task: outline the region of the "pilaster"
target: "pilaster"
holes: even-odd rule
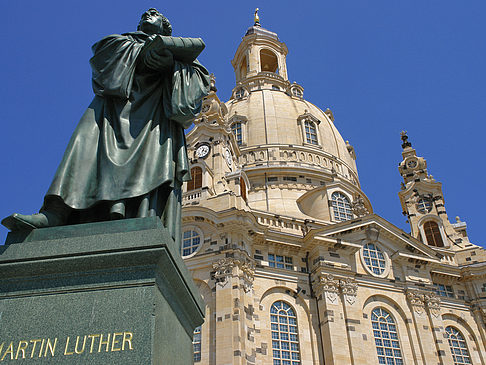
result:
[[[343,364],[352,364],[351,353],[347,337],[345,317],[339,294],[339,289],[340,281],[330,274],[324,274],[317,277],[317,281],[315,284],[315,292],[317,296],[319,305],[319,314],[321,322],[320,324],[324,347],[323,352],[326,365]]]
[[[226,257],[220,259],[213,264],[214,272],[213,276],[216,283],[216,331],[218,335],[216,339],[216,364],[250,364],[255,363],[256,349],[254,341],[253,306],[252,288],[253,284],[254,264],[242,255],[235,256],[234,252],[226,252]]]
[[[430,324],[431,329],[435,342],[440,364],[453,364],[453,358],[449,346],[447,337],[445,332],[445,328],[442,321],[441,314],[441,305],[440,298],[434,293],[424,293],[424,299]]]
[[[363,340],[360,329],[362,317],[362,311],[360,307],[356,302],[358,287],[358,282],[353,278],[347,277],[339,280],[339,286],[341,293],[342,300],[341,301],[343,309],[345,325],[346,325],[346,332],[349,345],[351,361],[350,364],[365,364],[370,355],[364,351],[360,351],[363,345]]]

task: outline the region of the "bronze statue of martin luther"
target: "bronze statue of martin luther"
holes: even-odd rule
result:
[[[172,25],[160,12],[152,8],[143,13],[136,32],[108,36],[93,45],[93,56],[90,61],[92,69],[92,83],[95,97],[81,119],[73,134],[39,212],[31,215],[13,214],[3,220],[2,224],[13,231],[34,229],[61,225],[127,218],[159,216],[176,241],[180,241],[181,184],[190,178],[189,165],[186,151],[184,129],[190,126],[194,117],[200,110],[202,98],[209,92],[209,73],[196,59],[205,46],[201,38],[187,38],[171,37]]]

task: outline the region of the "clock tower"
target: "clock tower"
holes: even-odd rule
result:
[[[401,135],[403,149],[402,154],[403,159],[400,163],[398,169],[404,181],[399,195],[404,215],[406,215],[411,228],[411,235],[430,246],[441,248],[454,249],[464,248],[469,242],[466,231],[466,224],[457,217],[457,223],[451,224],[447,216],[441,183],[436,181],[433,176],[428,174],[426,160],[422,157],[416,156],[416,151],[409,140],[406,132],[402,132]]]

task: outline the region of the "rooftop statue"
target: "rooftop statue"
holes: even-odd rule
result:
[[[73,134],[39,212],[31,215],[13,214],[2,221],[3,225],[13,231],[115,219],[155,216],[159,216],[177,241],[180,231],[181,183],[190,179],[189,164],[186,151],[184,129],[190,126],[194,117],[200,110],[202,99],[209,91],[210,81],[208,72],[196,59],[205,46],[201,38],[187,38],[171,37],[172,25],[160,12],[152,8],[143,13],[136,32],[107,36],[92,46],[94,56],[89,60],[92,68],[92,83],[95,97],[81,119]]]

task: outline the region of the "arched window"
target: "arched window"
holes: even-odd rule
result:
[[[199,167],[192,167],[191,172],[192,180],[187,182],[187,191],[194,190],[202,187],[202,169]]]
[[[242,79],[246,78],[247,72],[247,60],[245,56],[240,65],[240,79]]]
[[[467,345],[462,333],[455,328],[450,326],[445,329],[448,340],[450,349],[453,357],[454,365],[472,364],[467,347]]]
[[[351,205],[349,201],[345,195],[339,192],[334,192],[331,196],[331,205],[333,209],[333,215],[335,221],[345,221],[353,218],[353,215]]]
[[[193,361],[196,362],[200,362],[201,360],[201,326],[197,326],[193,333],[193,342],[192,340],[193,348]]]
[[[374,308],[371,314],[371,320],[373,332],[379,363],[379,364],[396,365],[403,365],[403,359],[400,347],[396,325],[391,315],[384,308]]]
[[[300,364],[300,355],[298,334],[297,325],[297,319],[293,308],[288,304],[282,301],[276,301],[271,307],[270,313],[271,321],[272,345],[273,365],[296,365]]]
[[[278,73],[278,59],[276,55],[271,51],[266,49],[262,49],[260,52],[261,71],[268,72]]]
[[[439,247],[443,247],[444,245],[441,235],[440,231],[439,226],[435,221],[428,221],[424,223],[423,227],[428,245]]]
[[[181,250],[182,257],[186,257],[190,255],[196,251],[199,247],[201,243],[201,237],[199,233],[194,230],[188,230],[183,232],[183,240]]]
[[[242,130],[242,123],[240,122],[234,122],[231,126],[232,131],[235,137],[235,139],[238,145],[241,146],[243,141]]]
[[[314,122],[309,121],[305,121],[304,125],[305,127],[306,143],[317,145],[318,143],[316,126],[315,126]]]
[[[246,201],[247,199],[246,185],[244,180],[241,176],[240,178],[240,193],[242,198]]]

